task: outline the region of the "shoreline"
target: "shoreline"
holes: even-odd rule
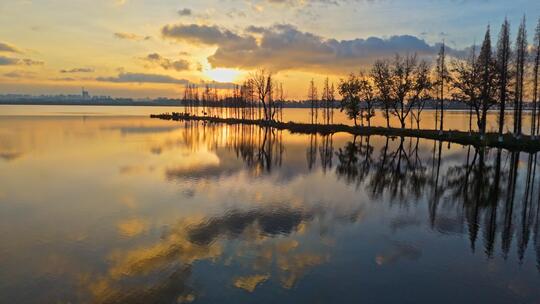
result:
[[[328,135],[342,132],[354,135],[375,135],[397,137],[411,137],[435,140],[460,144],[465,145],[482,146],[505,149],[511,151],[518,151],[530,153],[535,153],[540,151],[540,139],[533,139],[527,135],[523,135],[519,138],[515,138],[511,133],[503,134],[503,141],[499,142],[499,133],[486,133],[483,140],[478,132],[468,132],[447,130],[441,133],[437,130],[419,129],[409,129],[378,127],[352,126],[341,124],[312,124],[288,122],[284,122],[230,118],[225,118],[202,116],[195,116],[187,114],[173,112],[172,114],[167,113],[161,114],[151,114],[149,118],[178,121],[200,121],[212,123],[221,123],[231,125],[243,124],[274,128],[280,130],[287,130],[292,133],[305,134],[315,134]]]

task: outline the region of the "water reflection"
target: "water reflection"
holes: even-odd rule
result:
[[[493,257],[496,238],[500,234],[501,250],[505,259],[508,255],[513,237],[517,238],[516,246],[519,260],[523,260],[526,248],[530,241],[531,233],[534,233],[537,259],[537,265],[540,265],[538,246],[538,223],[539,205],[536,175],[537,161],[536,155],[531,154],[527,156],[525,173],[517,169],[520,165],[520,153],[485,148],[467,147],[465,162],[447,167],[445,171],[441,170],[442,142],[434,143],[430,172],[423,163],[428,163],[429,158],[422,159],[419,154],[419,140],[399,138],[393,148],[389,147],[388,137],[378,157],[373,160],[371,155],[373,150],[369,143],[369,137],[357,143],[356,137],[337,152],[338,162],[336,173],[347,182],[362,185],[375,199],[385,193],[390,202],[397,200],[402,203],[417,201],[424,195],[429,205],[429,220],[432,228],[448,225],[448,217],[461,219],[461,224],[466,226],[470,241],[471,251],[475,251],[479,231],[483,231],[484,251],[489,258]],[[517,183],[520,173],[525,174],[524,187],[520,188],[521,193],[516,193]],[[442,220],[438,219],[442,212]]]
[[[175,123],[136,118],[38,119],[23,118],[0,122],[0,147],[0,151],[21,151],[22,157],[0,160],[0,231],[3,241],[0,245],[0,302],[146,303],[335,302],[369,301],[376,298],[383,302],[429,302],[433,301],[532,302],[540,300],[539,281],[540,265],[539,198],[536,155],[463,146],[413,138],[370,136],[351,136],[344,134],[306,136],[254,126],[230,126],[193,122]],[[34,191],[24,191],[30,183]]]

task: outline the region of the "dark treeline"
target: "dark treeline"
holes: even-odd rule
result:
[[[204,88],[199,88],[198,86],[190,84],[186,85],[184,92],[183,103],[186,108],[186,113],[190,115],[201,115],[215,117],[232,117],[241,119],[282,121],[283,116],[283,109],[285,101],[285,97],[282,83],[275,81],[272,74],[263,70],[254,73],[241,85],[235,85],[232,90],[227,90],[225,94],[220,95],[218,89],[207,84]]]
[[[501,135],[508,131],[518,138],[523,134],[523,115],[526,96],[531,98],[530,106],[532,118],[530,127],[532,136],[536,136],[540,127],[538,100],[538,78],[540,58],[540,19],[535,31],[533,44],[528,44],[524,17],[518,29],[515,45],[510,42],[510,23],[506,19],[501,27],[496,47],[492,47],[491,30],[488,25],[482,44],[478,50],[476,46],[470,47],[468,58],[454,58],[448,62],[445,44],[441,43],[434,69],[426,60],[419,60],[416,55],[396,55],[394,59],[377,60],[373,65],[368,76],[351,74],[348,78],[340,80],[339,91],[342,97],[341,108],[357,124],[357,119],[369,125],[374,107],[381,108],[388,128],[392,117],[399,121],[401,128],[405,128],[407,117],[416,122],[416,127],[420,127],[421,114],[428,101],[437,100],[435,129],[444,130],[445,105],[449,99],[465,103],[469,109],[470,117],[469,131],[473,129],[473,116],[476,123],[476,129],[482,134],[486,134],[487,114],[491,108],[499,107],[498,133]],[[505,110],[512,104],[513,114],[513,130],[505,130]]]
[[[333,134],[342,132],[354,135],[373,135],[390,136],[409,137],[438,140],[465,145],[505,148],[512,151],[521,151],[530,153],[534,153],[540,151],[540,142],[533,137],[527,135],[517,138],[510,134],[505,134],[501,142],[498,133],[474,134],[461,131],[445,131],[396,128],[376,127],[360,127],[341,124],[326,124],[283,122],[274,120],[252,119],[227,118],[203,116],[196,116],[185,113],[180,113],[175,112],[171,113],[153,114],[149,117],[158,119],[180,121],[200,121],[212,124],[241,125],[253,125],[261,127],[270,127],[279,130],[287,130],[292,133],[307,134]]]

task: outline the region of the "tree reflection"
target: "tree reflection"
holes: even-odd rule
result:
[[[477,251],[478,243],[482,241],[483,252],[489,258],[493,258],[498,248],[506,260],[514,246],[519,261],[525,258],[528,245],[532,243],[536,252],[537,263],[540,271],[539,197],[537,173],[537,156],[495,148],[469,146],[447,145],[442,142],[403,137],[355,136],[336,149],[333,135],[312,134],[308,136],[305,144],[307,171],[319,168],[328,178],[335,176],[327,173],[334,172],[337,179],[352,185],[368,194],[372,201],[382,201],[391,204],[396,203],[405,206],[425,204],[430,229],[444,233],[467,233],[471,250]],[[216,146],[222,143],[233,151],[248,167],[261,174],[269,173],[283,165],[284,143],[281,131],[253,126],[234,125],[226,127],[226,131],[213,129],[212,125],[192,125],[193,128],[203,128],[199,133],[186,127],[186,138]]]
[[[233,125],[234,136],[228,136],[235,140],[228,145],[233,148],[237,156],[241,158],[248,166],[258,172],[271,172],[274,166],[280,167],[282,163],[282,158],[284,150],[282,131],[271,128],[261,128],[256,126],[242,125]]]
[[[358,187],[363,186],[373,200],[382,199],[391,203],[397,201],[403,204],[422,201],[427,202],[430,227],[438,229],[449,224],[449,219],[454,218],[457,224],[465,225],[472,252],[476,250],[478,239],[481,235],[485,254],[489,258],[493,258],[498,236],[501,240],[500,246],[503,257],[507,258],[515,237],[518,260],[523,260],[528,245],[533,237],[539,268],[540,264],[538,221],[540,192],[537,188],[536,170],[537,162],[535,153],[528,155],[526,162],[521,158],[522,153],[482,147],[467,146],[463,148],[459,154],[448,155],[441,142],[433,142],[433,152],[431,156],[426,156],[420,147],[420,140],[408,138],[386,138],[377,155],[373,155],[374,148],[370,144],[370,137],[355,137],[336,152],[337,162],[336,171],[337,177],[348,183],[353,183]],[[520,163],[527,163],[526,170],[520,170]],[[424,164],[431,162],[430,169]]]
[[[391,202],[397,199],[403,203],[408,202],[410,198],[418,199],[421,195],[428,181],[426,168],[419,154],[419,140],[416,139],[400,137],[396,148],[391,149],[389,145],[389,139],[387,138],[385,144],[381,150],[378,160],[373,165],[374,171],[366,187],[371,194],[373,198],[380,198],[384,193],[388,194]]]

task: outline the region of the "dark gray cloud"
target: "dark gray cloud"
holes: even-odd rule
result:
[[[167,25],[161,30],[164,37],[181,41],[186,41],[200,44],[217,46],[215,53],[208,58],[213,67],[252,69],[262,67],[275,71],[284,70],[299,70],[342,73],[351,71],[373,63],[376,59],[392,57],[396,54],[410,54],[415,53],[424,58],[433,58],[439,50],[440,44],[429,44],[423,39],[410,35],[398,35],[387,38],[371,37],[364,39],[359,38],[350,40],[327,39],[315,34],[298,30],[295,26],[287,24],[279,24],[268,27],[248,26],[242,35],[217,26],[195,25],[181,25]],[[459,56],[463,55],[463,51],[447,48],[449,55]]]
[[[126,73],[121,73],[117,76],[109,77],[99,77],[95,79],[99,81],[121,83],[156,83],[179,84],[187,84],[190,82],[185,79],[178,79],[167,75],[155,74],[138,73],[134,73],[124,72]]]
[[[113,35],[115,38],[120,39],[136,41],[140,41],[149,40],[151,39],[151,36],[142,36],[137,34],[124,32],[115,32]]]
[[[141,59],[150,64],[159,66],[166,70],[171,70],[180,71],[189,70],[190,66],[189,61],[182,59],[174,60],[164,57],[157,53],[151,53]]]
[[[94,69],[92,68],[74,68],[70,69],[66,69],[60,70],[60,73],[90,73],[94,72]]]
[[[4,77],[16,79],[26,78],[26,79],[30,78],[34,78],[34,73],[26,71],[10,71],[12,72],[4,73],[3,75]]]
[[[13,46],[3,42],[0,42],[0,52],[18,53],[20,53],[22,52]]]
[[[43,65],[44,63],[45,62],[29,59],[27,58],[23,59],[8,57],[4,56],[0,56],[0,66],[19,65],[33,66],[34,65]]]
[[[179,15],[182,16],[191,16],[192,14],[192,10],[188,8],[183,8],[185,9],[180,9],[178,12]]]
[[[217,45],[221,48],[225,48],[231,50],[244,50],[255,49],[257,45],[255,38],[251,36],[243,36],[217,26],[212,26],[192,24],[188,25],[180,24],[175,25],[167,25],[162,28],[162,33],[163,37],[179,41],[185,41],[197,44],[212,45]]]
[[[19,59],[13,58],[2,56],[0,56],[0,66],[5,65],[15,65],[19,63]]]

